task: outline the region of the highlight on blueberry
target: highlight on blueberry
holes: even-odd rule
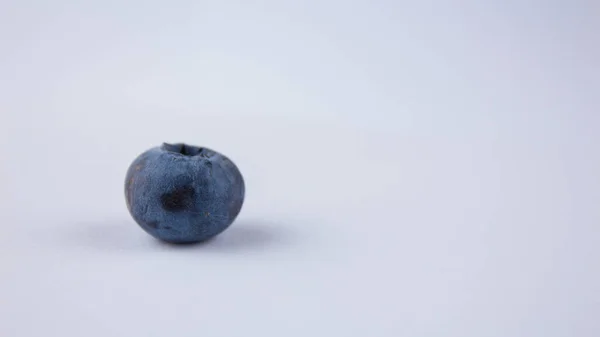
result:
[[[239,214],[244,200],[245,190],[244,180],[237,166],[227,157],[208,148],[193,146],[181,143],[173,144],[165,143],[161,146],[152,148],[139,155],[130,166],[127,172],[125,184],[125,194],[128,210],[139,226],[155,238],[172,243],[188,243],[204,241],[217,235],[229,227]]]

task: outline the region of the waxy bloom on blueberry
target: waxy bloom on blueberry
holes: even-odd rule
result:
[[[239,214],[244,200],[245,188],[243,177],[235,164],[227,157],[211,149],[181,144],[166,144],[150,149],[136,158],[129,168],[126,176],[125,187],[126,202],[130,213],[136,222],[148,233],[158,239],[175,243],[186,243],[203,241],[213,237],[228,228]]]

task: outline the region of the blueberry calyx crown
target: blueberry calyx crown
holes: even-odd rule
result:
[[[204,151],[207,149],[201,147],[190,145],[183,143],[174,143],[176,144],[163,143],[162,148],[166,151],[176,153],[181,155],[188,156],[206,155],[208,151]]]

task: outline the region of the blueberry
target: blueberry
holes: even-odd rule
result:
[[[243,177],[234,163],[224,155],[210,149],[182,144],[166,144],[150,149],[136,158],[128,169],[125,184],[125,195],[129,212],[140,227],[155,238],[174,243],[187,243],[204,241],[220,233],[230,226],[240,212],[244,200],[245,188]]]

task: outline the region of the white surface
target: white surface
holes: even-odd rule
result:
[[[1,223],[0,230],[0,336],[463,336],[591,337],[600,335],[600,153],[598,5],[591,1],[406,2],[402,1],[206,1],[173,2],[141,1],[53,2],[8,0],[0,4]],[[215,148],[234,159],[246,177],[248,197],[238,222],[218,239],[205,245],[178,248],[160,244],[141,231],[127,214],[122,187],[125,171],[137,153],[165,141],[182,141]]]

